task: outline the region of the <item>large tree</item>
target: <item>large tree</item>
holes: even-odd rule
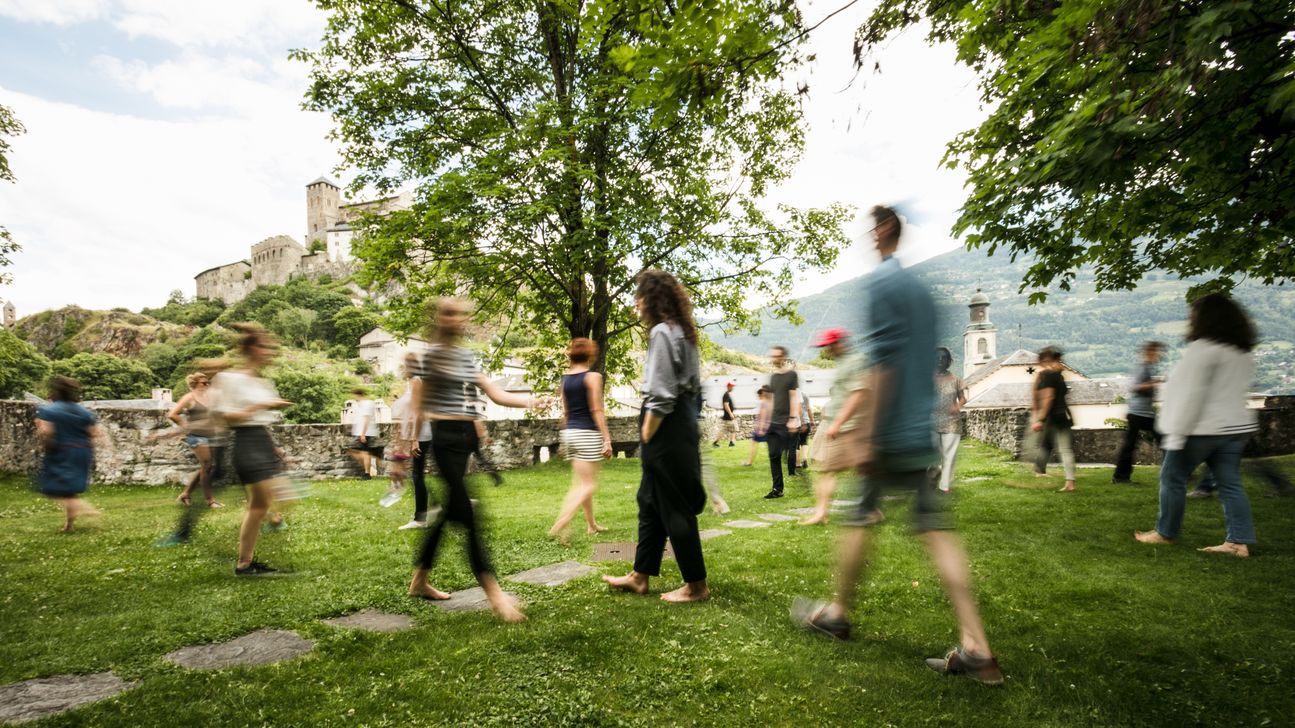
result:
[[[766,299],[790,315],[789,289],[798,272],[831,267],[842,244],[847,208],[829,203],[819,209],[767,208],[760,203],[773,185],[786,179],[803,145],[802,117],[796,94],[780,87],[779,74],[799,60],[797,48],[805,30],[793,0],[717,0],[706,3],[642,2],[638,0],[317,0],[330,15],[321,49],[295,54],[313,63],[307,107],[333,114],[346,165],[358,171],[353,188],[416,185],[413,208],[369,221],[354,250],[365,265],[360,277],[371,286],[398,282],[387,322],[395,331],[412,332],[424,325],[427,299],[454,292],[475,299],[483,322],[498,323],[536,343],[531,369],[553,373],[552,359],[570,337],[587,336],[601,344],[608,372],[627,375],[634,366],[627,355],[636,321],[629,303],[635,275],[647,266],[670,269],[691,288],[696,306],[736,326],[754,325],[749,302]]]
[[[949,143],[947,163],[967,169],[971,191],[954,230],[974,246],[1037,257],[1021,287],[1068,286],[1080,267],[1095,267],[1099,289],[1132,288],[1149,270],[1160,268],[1182,276],[1212,275],[1208,288],[1230,288],[1240,276],[1274,284],[1295,277],[1295,5],[1288,0],[1032,0],[981,2],[970,0],[884,0],[857,34],[856,53],[861,63],[889,35],[920,22],[928,22],[931,41],[955,43],[960,59],[978,71],[989,118]]]
[[[15,136],[23,133],[25,129],[21,123],[15,116],[10,108],[0,105],[0,181],[14,182],[15,178],[8,160],[8,156],[11,146],[9,142],[5,137]],[[10,256],[21,249],[4,226],[0,224],[0,269],[9,266],[12,262]],[[11,275],[0,270],[0,285],[11,282]]]

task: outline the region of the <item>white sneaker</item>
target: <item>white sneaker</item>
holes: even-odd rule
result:
[[[401,496],[401,492],[397,491],[389,492],[382,497],[379,502],[382,507],[387,508],[391,507],[400,501]]]
[[[427,528],[428,525],[426,521],[421,521],[411,520],[411,521],[399,527],[398,530],[410,530]]]

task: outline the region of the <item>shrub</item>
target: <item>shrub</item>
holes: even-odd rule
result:
[[[148,397],[155,382],[153,372],[143,362],[124,359],[105,353],[82,353],[54,362],[51,368],[53,374],[68,376],[78,380],[82,386],[82,398],[86,400],[119,399],[142,399]]]
[[[0,329],[0,398],[18,398],[28,391],[36,392],[50,374],[50,361],[32,346],[5,329]]]

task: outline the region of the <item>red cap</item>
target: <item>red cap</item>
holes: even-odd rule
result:
[[[831,328],[820,333],[813,344],[814,347],[825,347],[848,338],[848,334],[844,328]]]
[[[735,387],[735,382],[734,382],[729,381],[726,385],[727,388],[731,388]]]

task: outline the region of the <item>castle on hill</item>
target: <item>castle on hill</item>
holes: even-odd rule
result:
[[[195,276],[196,298],[221,300],[227,305],[238,302],[260,285],[281,285],[296,276],[322,276],[344,277],[352,272],[350,245],[353,234],[352,225],[364,215],[381,215],[409,207],[411,200],[408,192],[366,201],[342,203],[340,186],[323,176],[306,185],[306,207],[307,221],[304,245],[286,234],[273,236],[251,246],[249,258],[202,271]]]

